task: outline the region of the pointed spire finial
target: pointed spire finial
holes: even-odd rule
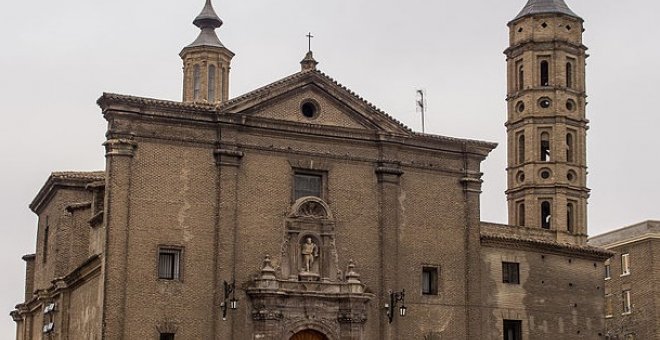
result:
[[[201,32],[195,41],[186,48],[202,46],[219,47],[224,48],[224,45],[220,41],[215,32],[215,29],[223,25],[223,21],[219,18],[212,5],[211,0],[206,0],[205,6],[197,17],[194,19],[193,24],[201,29]]]
[[[212,5],[211,0],[206,0],[205,6],[199,15],[194,19],[193,24],[198,27],[203,29],[204,28],[216,28],[220,27],[223,23],[221,19],[219,18]]]

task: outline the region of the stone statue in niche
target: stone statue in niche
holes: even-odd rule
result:
[[[309,273],[312,271],[315,258],[319,256],[318,247],[313,241],[311,237],[307,237],[306,242],[301,245],[301,252],[303,259],[303,268],[300,270],[305,273]]]

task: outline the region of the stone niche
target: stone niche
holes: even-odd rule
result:
[[[361,283],[359,275],[352,260],[347,263],[345,272],[340,269],[335,242],[335,222],[328,205],[322,200],[316,197],[302,197],[293,204],[285,222],[286,229],[281,249],[281,259],[279,268],[273,268],[270,256],[266,255],[260,272],[251,283],[247,293],[251,301],[252,315],[254,326],[253,339],[288,340],[299,331],[311,330],[322,333],[330,340],[357,340],[364,339],[363,330],[367,317],[367,305],[374,295],[367,292],[365,285]]]

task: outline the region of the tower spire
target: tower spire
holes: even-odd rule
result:
[[[196,40],[181,51],[180,55],[184,63],[184,79],[183,102],[197,102],[220,103],[227,100],[229,95],[229,77],[230,63],[234,54],[222,44],[216,34],[215,30],[224,24],[215,11],[210,0],[206,0],[205,5],[199,15],[193,20],[193,24],[201,30]]]
[[[211,0],[206,0],[205,5],[200,14],[193,20],[193,24],[201,29],[201,32],[195,41],[186,47],[207,46],[224,48],[224,46],[220,41],[214,29],[221,27],[223,23],[221,19],[219,18],[212,5]]]
[[[570,9],[564,0],[529,0],[525,6],[521,11],[512,21],[515,21],[521,18],[532,15],[539,14],[561,14],[576,18],[581,20],[581,18]]]
[[[208,28],[216,28],[220,27],[223,23],[221,19],[219,18],[212,5],[211,0],[206,0],[205,5],[200,14],[194,19],[193,24],[200,28],[210,27]]]

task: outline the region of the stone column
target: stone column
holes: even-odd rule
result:
[[[138,143],[129,139],[117,138],[107,140],[104,144],[106,151],[106,195],[105,199],[106,233],[106,245],[104,251],[104,286],[103,339],[129,339],[124,333],[124,327],[126,315],[126,289],[130,217],[131,164]]]
[[[215,311],[214,316],[215,340],[234,339],[235,331],[241,321],[240,315],[247,313],[247,299],[238,288],[241,278],[236,278],[237,230],[238,174],[243,152],[229,146],[220,146],[214,151],[219,174],[216,186],[218,205],[216,236],[216,250],[214,255],[216,264],[215,273]],[[235,294],[239,301],[237,310],[227,309],[227,321],[222,320],[220,305],[224,300],[223,281],[232,282],[234,279],[237,283]]]
[[[389,290],[400,290],[398,279],[399,267],[399,243],[400,221],[400,178],[403,174],[399,164],[394,162],[380,162],[377,166],[375,171],[377,176],[379,188],[380,228],[380,238],[379,242],[381,275],[380,282],[380,292],[377,303],[377,311],[381,312],[385,304],[389,304]],[[389,325],[384,313],[378,313],[372,319],[380,324],[380,339],[387,340],[399,339],[398,335],[397,318]]]

